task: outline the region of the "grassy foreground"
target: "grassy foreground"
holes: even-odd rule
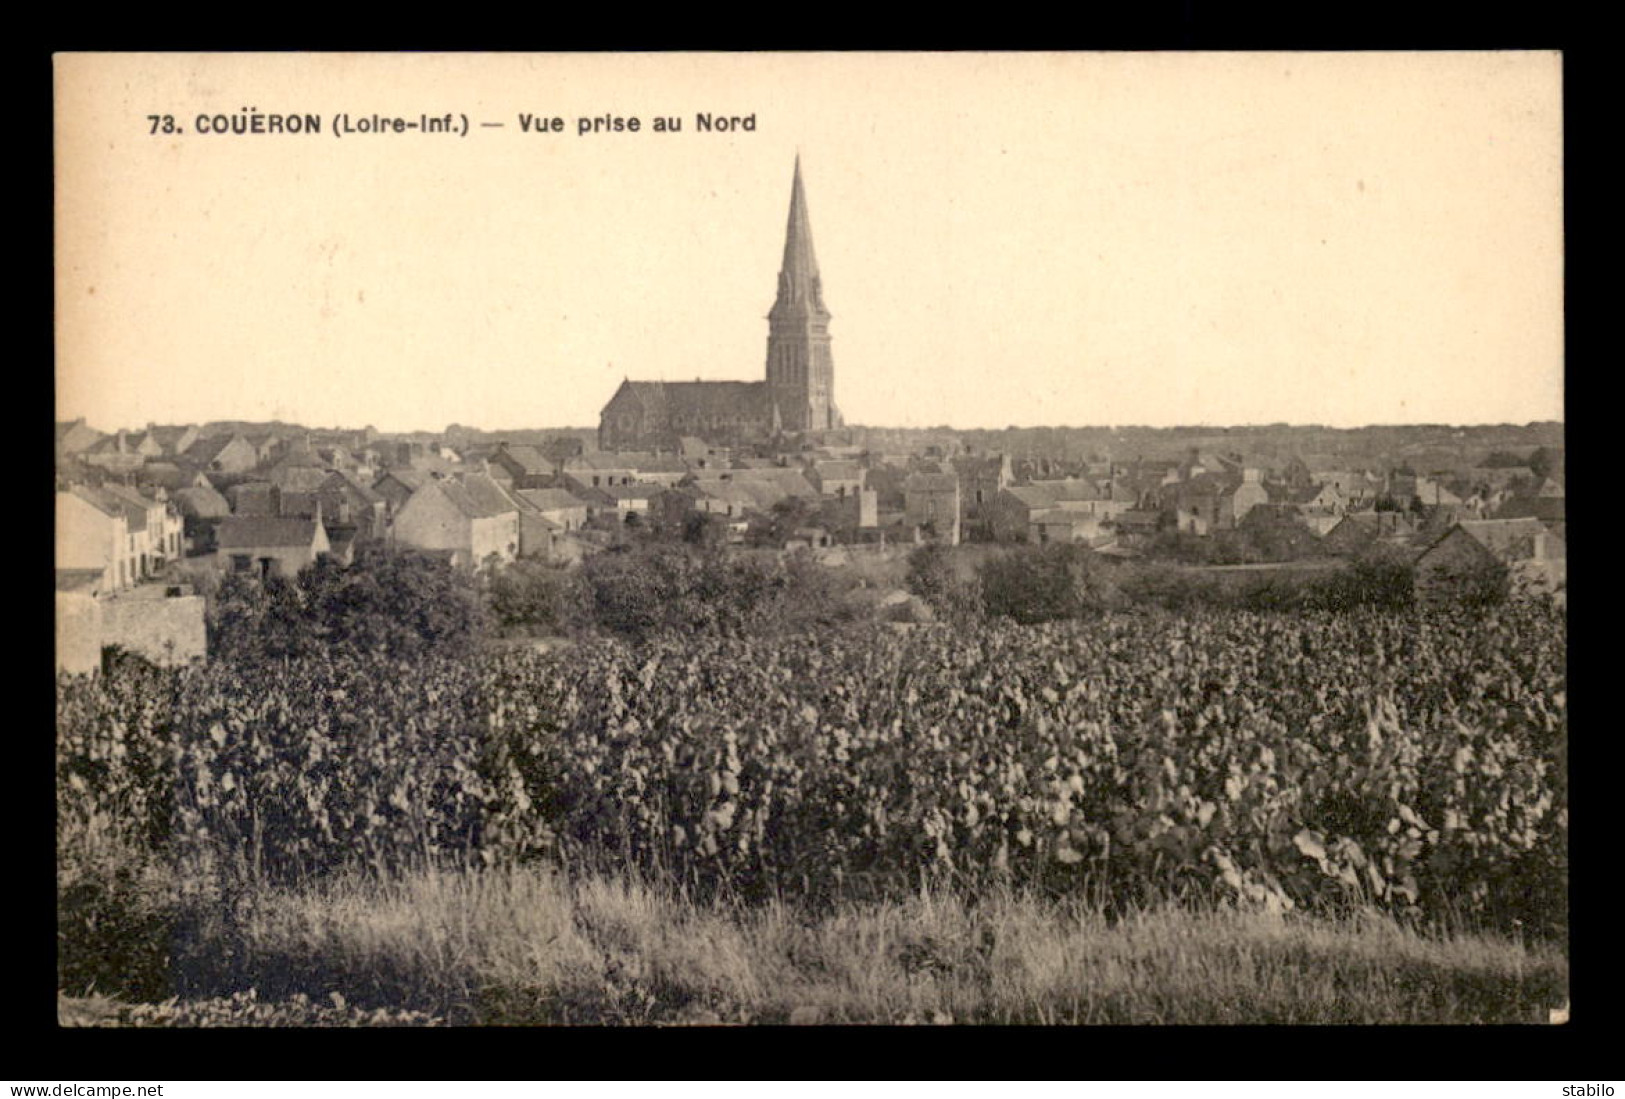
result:
[[[543,869],[429,871],[382,882],[346,878],[293,890],[254,889],[226,904],[196,905],[186,917],[145,923],[170,941],[154,944],[178,1000],[138,1006],[64,986],[62,1022],[97,1025],[724,1024],[895,1024],[928,1023],[1089,1024],[1370,1024],[1541,1023],[1567,1000],[1567,962],[1560,947],[1471,934],[1426,936],[1371,914],[1336,920],[1169,907],[1112,920],[1082,904],[1013,895],[970,907],[949,895],[845,905],[820,914],[786,905],[747,908],[689,903],[624,879],[591,878],[571,883]]]

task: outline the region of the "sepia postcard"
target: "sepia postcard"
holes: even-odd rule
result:
[[[54,59],[58,1003],[64,1026],[547,1025],[599,1026],[1565,1023],[1569,1018],[1562,55],[1502,51],[1413,53],[60,54]]]

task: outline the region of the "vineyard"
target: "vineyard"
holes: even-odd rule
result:
[[[1332,913],[1370,905],[1419,923],[1494,927],[1561,939],[1566,925],[1566,679],[1562,615],[1542,606],[1503,607],[1492,613],[1107,615],[1087,622],[899,629],[878,625],[820,637],[733,638],[663,635],[637,646],[600,640],[550,654],[516,651],[464,660],[331,655],[161,671],[133,664],[58,684],[59,862],[78,858],[74,837],[115,833],[179,866],[292,883],[355,867],[381,875],[448,860],[472,866],[545,861],[572,871],[618,868],[699,896],[814,903],[949,888],[968,899],[1010,889],[1089,896],[1108,908],[1174,899]]]

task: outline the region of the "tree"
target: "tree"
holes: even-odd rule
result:
[[[312,632],[327,643],[387,654],[394,657],[415,656],[430,650],[457,654],[471,650],[486,632],[487,620],[478,588],[470,571],[457,570],[441,558],[375,543],[361,549],[352,565],[342,567],[330,559],[319,561],[300,576],[307,594]]]
[[[1544,480],[1560,470],[1562,463],[1562,453],[1541,445],[1529,457],[1527,464],[1538,480]]]
[[[303,571],[296,581],[273,575],[263,578],[233,572],[222,581],[211,616],[211,649],[218,658],[232,660],[262,657],[285,658],[336,646],[399,657],[420,655],[428,651],[459,653],[469,651],[485,633],[485,616],[472,576],[454,571],[447,561],[423,554],[376,545],[364,548],[349,567],[323,557]]]
[[[1082,546],[1060,543],[1016,551],[984,562],[979,572],[984,609],[989,616],[1006,616],[1024,624],[1077,617],[1121,604],[1121,595],[1105,564],[1094,552]]]
[[[696,510],[688,512],[682,522],[682,540],[687,544],[705,547],[718,546],[726,541],[728,531],[726,520],[714,514]]]
[[[787,497],[774,503],[765,513],[759,512],[752,518],[749,527],[749,537],[752,544],[760,546],[783,546],[794,534],[796,530],[816,524],[818,519],[816,506],[799,497]]]
[[[486,605],[494,627],[506,635],[541,636],[565,631],[584,621],[581,586],[576,571],[530,559],[520,559],[488,572],[483,583]]]
[[[1356,557],[1344,568],[1336,570],[1316,584],[1311,600],[1312,605],[1327,610],[1342,611],[1365,607],[1393,610],[1408,610],[1414,602],[1414,570],[1403,552],[1377,545]]]

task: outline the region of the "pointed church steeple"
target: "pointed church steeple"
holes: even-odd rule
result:
[[[790,206],[776,299],[769,314],[770,328],[767,362],[767,380],[776,416],[781,416],[784,429],[792,431],[823,430],[841,425],[833,400],[833,372],[828,325],[831,315],[825,307],[798,154],[795,161]]]
[[[777,296],[772,315],[783,316],[798,312],[807,312],[828,315],[822,300],[821,284],[813,242],[798,153],[795,163],[790,206]]]

